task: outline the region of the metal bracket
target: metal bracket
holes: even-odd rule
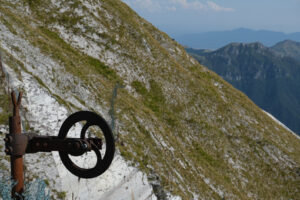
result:
[[[7,134],[4,140],[7,145],[6,151],[7,155],[18,156],[22,156],[28,153],[47,152],[58,151],[70,154],[74,156],[78,156],[88,151],[92,151],[92,145],[96,145],[97,149],[102,149],[102,140],[98,138],[89,138],[85,139],[75,138],[67,138],[63,139],[55,136],[40,136],[34,133],[25,133],[21,134]]]
[[[14,133],[10,134],[6,134],[6,138],[4,139],[6,146],[6,147],[5,151],[7,155],[17,156],[21,156],[24,155],[26,150],[29,138],[30,137],[26,134],[17,134]]]
[[[7,155],[16,156],[22,156],[29,153],[45,152],[58,151],[61,159],[66,168],[75,175],[81,178],[93,178],[98,176],[108,169],[113,159],[115,150],[114,139],[111,129],[103,118],[95,113],[87,111],[81,111],[73,114],[65,120],[59,132],[58,136],[40,136],[34,133],[13,134],[6,134],[5,143],[6,147],[5,151]],[[89,151],[94,151],[97,157],[97,164],[92,168],[87,169],[79,167],[73,163],[69,156],[79,156]],[[102,131],[104,136],[106,149],[103,157],[100,152],[102,148],[102,139],[98,138],[85,138],[86,132],[90,126],[98,126]],[[80,134],[80,138],[68,138],[66,137],[69,131],[76,123],[82,121],[86,121],[85,125],[83,126]]]
[[[92,145],[96,145],[98,149],[102,149],[102,140],[98,138],[89,138],[85,139],[75,138],[67,138],[63,139],[58,137],[40,136],[36,136],[31,139],[26,149],[26,153],[47,152],[56,151],[63,152],[76,156],[82,155],[84,153],[92,150]]]

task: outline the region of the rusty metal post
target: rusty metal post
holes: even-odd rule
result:
[[[11,175],[14,181],[18,183],[13,187],[12,192],[12,197],[18,199],[18,198],[15,193],[21,194],[24,190],[24,184],[23,163],[23,156],[17,156],[11,155]],[[12,92],[11,95],[13,107],[13,116],[9,118],[9,130],[10,134],[21,134],[21,120],[19,111],[21,103],[22,93],[22,92],[19,93],[18,100],[16,98],[15,92]]]

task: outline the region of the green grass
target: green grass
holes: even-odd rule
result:
[[[148,91],[144,85],[140,82],[136,80],[137,81],[133,81],[132,85],[140,95],[142,95],[145,105],[150,108],[153,112],[157,113],[162,112],[163,106],[165,106],[165,98],[162,89],[161,85],[159,85],[156,81],[152,80],[149,81],[150,85],[150,90]]]
[[[58,34],[44,27],[39,27],[40,31],[47,36],[51,43],[41,40],[37,42],[39,42],[39,46],[44,49],[45,53],[49,53],[54,57],[52,58],[58,59],[63,62],[69,71],[78,76],[84,79],[86,70],[92,69],[95,73],[103,76],[103,77],[116,82],[122,82],[114,70],[109,67],[105,65],[97,59],[79,52],[74,49],[71,45],[62,40]]]
[[[31,9],[36,8],[37,8],[41,5],[43,1],[41,0],[23,0],[23,2],[28,4],[31,8]]]
[[[60,199],[65,199],[66,197],[66,192],[62,191],[64,192],[59,192],[57,193],[57,197]]]
[[[133,89],[134,87],[136,91],[140,94],[144,96],[147,95],[148,91],[145,86],[144,86],[142,82],[136,80],[132,82]]]
[[[66,198],[67,193],[64,191],[60,191],[60,192],[55,189],[53,189],[52,192],[53,193],[57,196],[55,197],[61,200],[65,200]],[[51,199],[54,199],[54,195],[50,196],[53,198]]]
[[[118,76],[115,71],[110,68],[99,61],[99,60],[89,56],[87,58],[87,62],[90,66],[94,67],[95,70],[100,74],[101,74],[107,78],[111,80],[117,80],[118,78]]]

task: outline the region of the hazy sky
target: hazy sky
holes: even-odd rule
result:
[[[163,31],[164,31],[172,36],[188,33],[193,33],[220,30],[229,30],[242,27],[256,30],[261,29],[285,32],[287,33],[296,32],[300,32],[300,0],[122,0],[126,3],[144,18]]]

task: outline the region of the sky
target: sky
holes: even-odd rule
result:
[[[163,31],[172,36],[176,36],[184,34],[197,33],[211,31],[232,30],[238,28],[247,28],[257,30],[267,30],[285,32],[285,33],[300,32],[300,0],[122,0],[127,4],[141,16]]]

